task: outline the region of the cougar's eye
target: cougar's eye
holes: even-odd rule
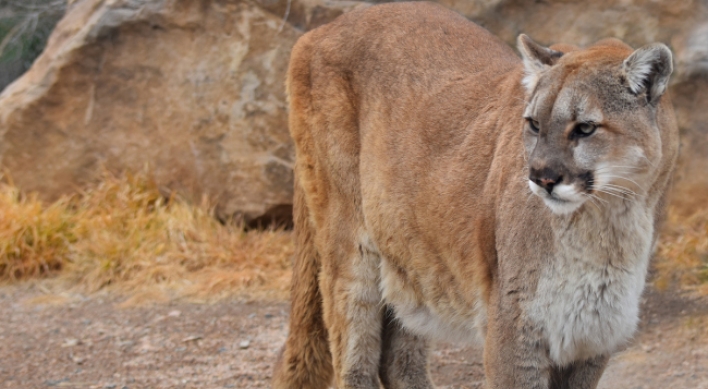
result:
[[[526,118],[527,122],[528,122],[529,128],[534,134],[538,134],[539,132],[539,122],[531,118]]]
[[[586,137],[591,135],[596,131],[597,125],[593,123],[578,123],[574,128],[571,136],[576,138],[581,137]]]

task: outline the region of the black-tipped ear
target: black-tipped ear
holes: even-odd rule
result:
[[[673,70],[672,58],[672,54],[669,48],[663,44],[658,43],[654,43],[638,49],[631,54],[623,63],[623,68],[629,87],[634,94],[638,95],[642,93],[646,93],[648,101],[652,103],[658,100],[665,91],[667,87],[670,76]]]
[[[537,83],[540,73],[557,62],[557,61],[563,54],[562,52],[553,50],[542,46],[535,42],[526,35],[521,33],[517,40],[517,45],[523,60],[526,76],[523,80],[523,84],[530,93]]]

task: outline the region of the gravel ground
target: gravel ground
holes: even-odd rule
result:
[[[179,301],[124,308],[120,296],[105,294],[88,297],[66,294],[47,294],[40,282],[26,285],[0,287],[0,388],[116,388],[268,388],[271,375],[272,364],[287,331],[287,305],[282,302],[247,302],[223,299],[215,303],[195,303]],[[642,326],[634,342],[614,357],[599,386],[604,389],[627,389],[674,388],[708,389],[708,298],[649,290],[644,300]],[[480,348],[438,344],[431,357],[431,370],[435,383],[441,388],[482,388],[483,372]]]

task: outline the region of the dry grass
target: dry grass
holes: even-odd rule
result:
[[[655,285],[661,289],[665,288],[672,284],[676,284],[685,289],[697,290],[702,294],[708,294],[708,210],[705,206],[694,208],[690,210],[674,203],[669,209],[666,223],[658,249],[657,256],[654,266],[656,271],[655,280]]]
[[[164,199],[146,175],[116,177],[106,173],[100,184],[80,195],[64,198],[47,206],[34,197],[22,195],[11,183],[0,184],[0,280],[16,280],[55,275],[89,292],[110,288],[140,294],[149,293],[155,286],[181,295],[205,296],[232,292],[280,297],[287,293],[290,276],[290,257],[293,250],[291,234],[282,230],[247,231],[235,224],[222,225],[214,218],[209,204],[192,205],[178,198]]]

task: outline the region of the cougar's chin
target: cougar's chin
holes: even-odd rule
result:
[[[560,215],[570,214],[576,210],[585,202],[586,198],[576,187],[574,184],[559,184],[554,187],[551,193],[550,193],[543,188],[532,181],[528,180],[529,186],[532,192],[541,198],[549,209],[554,213]]]

